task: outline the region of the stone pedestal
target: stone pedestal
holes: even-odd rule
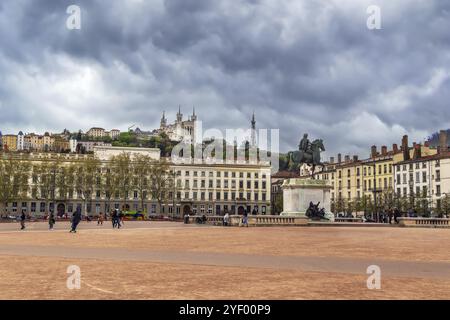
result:
[[[283,209],[282,216],[298,216],[307,218],[305,215],[311,201],[315,204],[320,201],[319,208],[324,208],[326,213],[330,213],[330,191],[332,187],[324,180],[317,180],[309,178],[305,179],[289,179],[285,180],[282,186],[283,194]]]

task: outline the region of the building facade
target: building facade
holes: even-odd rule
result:
[[[17,136],[15,135],[7,134],[2,136],[2,142],[3,148],[4,150],[13,151],[17,151]]]
[[[271,176],[271,210],[272,214],[277,215],[281,214],[283,210],[283,192],[281,187],[283,183],[286,179],[296,178],[300,177],[298,173],[294,172],[286,171],[279,171]]]
[[[193,113],[187,120],[183,120],[183,114],[181,113],[181,107],[176,116],[176,121],[172,124],[168,124],[165,115],[164,111],[160,123],[160,128],[153,131],[152,135],[158,135],[164,133],[173,141],[183,141],[187,143],[199,143],[202,141],[196,141],[196,136],[198,123],[197,116],[195,113],[195,108],[193,109]]]
[[[24,136],[24,135],[22,131],[20,131],[17,136],[17,151],[21,151],[25,149]]]
[[[88,130],[86,134],[88,137],[95,138],[102,138],[106,136],[106,132],[105,129],[97,127],[93,127]]]
[[[264,164],[208,164],[204,163],[188,164],[175,164],[169,162],[171,172],[176,176],[174,187],[160,208],[157,201],[149,196],[145,200],[145,211],[151,215],[161,214],[181,217],[185,213],[193,214],[222,215],[226,212],[233,214],[242,214],[246,211],[261,214],[271,214],[270,204],[271,194],[270,165]],[[156,161],[159,157],[159,152],[152,149],[126,148],[113,148],[97,147],[95,157],[101,159],[101,177],[93,188],[92,197],[87,202],[87,213],[91,215],[109,211],[113,208],[119,208],[123,210],[140,210],[141,204],[138,191],[131,188],[126,200],[116,195],[111,195],[109,200],[101,186],[109,170],[108,165],[111,157],[119,153],[140,153],[154,156]],[[14,200],[7,205],[8,214],[18,214],[23,210],[35,216],[42,216],[54,209],[59,215],[66,214],[70,215],[84,203],[83,196],[75,187],[70,187],[64,198],[60,198],[59,191],[54,188],[54,201],[42,201],[39,179],[36,175],[30,172],[27,197]],[[43,163],[49,164],[58,161],[65,166],[76,165],[94,158],[94,155],[41,153],[31,153],[26,156],[15,154],[17,161],[28,161],[32,171]]]

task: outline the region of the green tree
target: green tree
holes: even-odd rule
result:
[[[174,175],[170,171],[170,167],[165,159],[162,159],[158,161],[153,161],[149,171],[150,181],[150,186],[149,190],[152,197],[154,199],[158,202],[160,213],[162,206],[163,202],[168,199],[168,195],[174,188]]]
[[[79,193],[82,197],[84,205],[84,213],[86,216],[88,212],[87,207],[92,200],[93,195],[97,185],[99,188],[97,181],[99,181],[101,172],[101,163],[98,159],[91,157],[81,162],[77,167],[77,174],[76,187]]]
[[[57,192],[55,194],[55,201],[66,203],[73,193],[75,184],[75,180],[76,166],[72,164],[64,166],[61,165],[55,173],[56,187]],[[55,205],[56,207],[56,202]]]
[[[283,210],[283,198],[282,194],[279,194],[275,196],[274,203],[274,214],[280,214]]]
[[[102,176],[102,190],[104,193],[106,201],[107,199],[107,203],[106,212],[107,212],[111,211],[111,207],[112,199],[116,197],[116,193],[118,192],[119,188],[119,183],[118,176],[116,172],[114,165],[113,167],[114,161],[110,161],[107,165],[104,173]]]
[[[133,186],[137,191],[140,202],[140,208],[143,214],[146,215],[146,211],[145,200],[147,199],[149,186],[149,172],[152,165],[152,158],[147,155],[142,155],[138,154],[132,159],[131,163],[132,169],[134,176]]]
[[[117,187],[116,192],[118,192],[119,198],[123,200],[123,205],[127,206],[129,195],[131,188],[131,181],[130,181],[132,177],[131,172],[131,156],[127,153],[123,153],[113,157],[110,162],[112,167],[114,170],[114,180],[113,180]]]
[[[28,196],[29,185],[28,183],[30,171],[30,162],[20,160],[12,155],[3,154],[0,160],[0,209],[3,205],[3,210],[8,215],[8,205],[10,202],[24,200]]]
[[[37,181],[35,185],[38,189],[39,193],[38,199],[45,202],[45,211],[48,212],[49,204],[51,200],[54,200],[55,180],[54,175],[57,173],[52,171],[56,168],[55,164],[48,161],[43,161],[33,167],[33,175],[37,177]]]

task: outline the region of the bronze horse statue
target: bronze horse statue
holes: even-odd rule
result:
[[[304,163],[309,165],[312,169],[312,179],[314,176],[316,166],[323,166],[323,163],[321,162],[320,153],[325,150],[324,144],[322,139],[315,139],[310,145],[310,150],[306,151],[301,150],[292,152],[291,150],[288,154],[288,159],[290,164],[291,161],[299,164],[297,168],[298,168]]]

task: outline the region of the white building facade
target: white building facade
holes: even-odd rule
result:
[[[174,164],[168,160],[172,173],[176,176],[174,188],[160,207],[156,199],[152,199],[150,195],[144,200],[145,204],[144,210],[151,215],[159,214],[180,217],[184,214],[217,215],[222,215],[226,212],[233,214],[241,214],[245,212],[259,214],[270,214],[271,184],[270,176],[271,168],[269,164],[239,164],[235,163],[215,164],[196,163],[192,164]],[[69,216],[79,207],[83,207],[84,201],[83,196],[73,187],[64,199],[59,198],[59,191],[55,192],[55,201],[43,201],[39,195],[40,191],[36,178],[30,172],[29,183],[29,196],[24,200],[19,199],[7,204],[8,212],[17,215],[23,210],[34,216],[44,216],[51,209],[60,215],[65,214]],[[112,195],[111,199],[107,199],[105,191],[101,189],[102,182],[98,181],[93,189],[92,196],[87,202],[87,214],[95,216],[101,212],[108,212],[113,208],[119,208],[126,211],[131,210],[140,210],[141,204],[137,190],[131,187],[126,200],[121,196]],[[63,165],[76,165],[95,156],[92,155],[42,153],[32,153],[27,157],[21,157],[18,153],[16,161],[29,161],[32,169],[43,162],[53,162],[58,158]],[[109,159],[113,156],[124,152],[132,155],[138,153],[149,155],[156,160],[160,159],[160,149],[119,148],[97,147],[93,148],[102,164],[101,173],[107,174]]]
[[[17,150],[20,151],[25,150],[25,142],[24,135],[22,131],[21,130],[18,134],[17,139]]]
[[[398,197],[402,197],[413,198],[418,200],[426,201],[430,208],[440,208],[442,201],[446,196],[450,197],[450,154],[444,153],[400,162],[394,165],[394,189]]]

